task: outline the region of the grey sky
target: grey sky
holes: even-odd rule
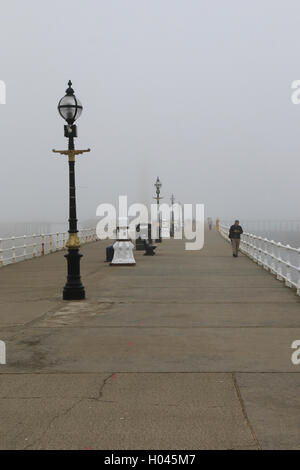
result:
[[[57,102],[64,94],[68,80],[72,79],[74,88],[85,109],[78,123],[79,138],[75,141],[77,148],[91,147],[91,153],[79,158],[77,168],[78,214],[80,219],[93,217],[100,202],[114,202],[119,194],[128,194],[131,201],[149,202],[154,191],[153,184],[158,174],[163,182],[162,192],[168,199],[172,192],[182,202],[205,203],[206,215],[244,218],[299,218],[300,160],[300,107],[291,103],[291,82],[300,78],[300,3],[296,1],[252,0],[203,1],[199,0],[92,0],[70,2],[35,0],[1,0],[0,55],[0,78],[7,84],[7,104],[0,106],[1,165],[0,184],[1,220],[66,220],[68,211],[67,166],[66,158],[52,155],[51,148],[65,148],[67,143],[63,135],[63,121],[57,113]]]

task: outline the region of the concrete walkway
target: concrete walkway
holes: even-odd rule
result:
[[[244,256],[233,258],[229,246],[216,231],[206,233],[205,248],[198,252],[186,252],[182,241],[165,241],[158,247],[156,257],[144,257],[140,251],[136,253],[137,267],[109,267],[104,261],[104,241],[83,246],[82,274],[88,297],[85,302],[61,302],[61,291],[65,281],[66,264],[61,252],[3,268],[0,272],[0,339],[7,343],[7,365],[0,365],[0,449],[290,449],[300,449],[300,367],[291,363],[291,343],[300,337],[300,300],[295,293]]]

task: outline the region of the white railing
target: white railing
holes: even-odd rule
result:
[[[68,238],[68,232],[56,232],[58,233],[25,235],[23,236],[4,238],[0,239],[0,268],[9,264],[40,256],[43,256],[57,251],[65,249]],[[96,241],[97,237],[95,228],[80,229],[78,234],[81,244]]]
[[[259,236],[249,233],[244,232],[241,236],[240,249],[241,251],[260,266],[267,270],[271,273],[275,275],[278,280],[284,281],[286,286],[297,288],[297,294],[300,295],[300,248],[296,248]],[[219,229],[220,234],[228,241],[230,242],[228,236],[230,227],[226,225],[220,224]]]

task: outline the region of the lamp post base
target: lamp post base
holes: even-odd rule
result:
[[[67,260],[68,266],[68,274],[67,281],[63,290],[63,300],[85,300],[85,290],[83,285],[81,281],[80,272],[80,260],[82,256],[77,249],[70,249],[65,256]]]
[[[72,288],[66,285],[64,288],[63,293],[63,300],[84,300],[85,298],[85,290],[83,286],[81,287],[83,288]]]

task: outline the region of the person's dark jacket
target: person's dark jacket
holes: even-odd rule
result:
[[[232,225],[230,228],[229,234],[229,238],[232,239],[240,239],[240,236],[243,232],[243,230],[241,226],[240,225],[236,226],[237,225]]]

